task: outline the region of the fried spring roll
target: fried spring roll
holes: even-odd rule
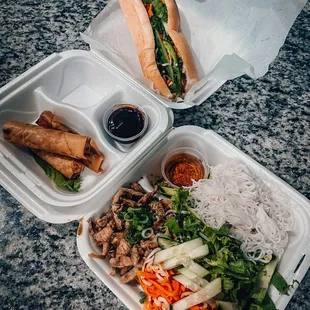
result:
[[[41,113],[39,118],[36,122],[38,125],[43,127],[71,133],[78,134],[77,132],[65,124],[63,122],[58,116],[54,114],[50,111],[45,111]],[[87,158],[86,160],[82,160],[83,164],[93,171],[97,173],[102,171],[101,166],[104,160],[104,156],[100,152],[94,140],[91,139],[90,144],[91,145],[90,150],[90,154],[86,156]]]
[[[43,112],[42,112],[39,118],[36,122],[39,126],[49,129],[53,129],[61,131],[66,132],[77,134],[79,134],[77,132],[65,124],[63,122],[58,116],[54,114],[50,111],[45,111]]]
[[[32,152],[36,154],[38,156],[43,160],[49,164],[66,177],[70,179],[74,179],[81,174],[84,169],[85,166],[80,162],[72,158],[65,156],[51,153],[44,151],[32,149]]]
[[[90,155],[90,138],[88,137],[61,131],[51,129],[47,129],[42,127],[17,121],[9,121],[2,127],[4,139],[11,143],[21,146],[27,147],[32,149],[36,149],[48,152],[67,156],[78,159],[87,159],[86,155]]]

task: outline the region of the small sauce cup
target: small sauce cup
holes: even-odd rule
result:
[[[182,147],[173,150],[168,153],[164,158],[161,165],[161,172],[165,180],[170,186],[175,187],[188,187],[192,186],[193,182],[192,180],[198,181],[207,177],[209,173],[208,165],[206,160],[202,154],[198,151],[192,148],[186,147]]]
[[[110,107],[105,113],[103,119],[103,124],[104,128],[108,135],[116,141],[123,144],[130,144],[135,142],[144,135],[147,129],[148,125],[148,117],[143,108],[134,105],[128,104],[118,104]]]

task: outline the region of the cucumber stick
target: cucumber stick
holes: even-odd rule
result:
[[[203,287],[210,283],[209,282],[196,274],[189,269],[185,267],[182,268],[178,270],[180,273],[181,274],[188,278],[201,287]]]
[[[278,261],[275,259],[266,264],[263,268],[258,275],[255,289],[252,295],[252,297],[255,301],[257,304],[261,305],[267,293],[271,280],[276,268]]]
[[[179,242],[172,240],[168,238],[163,237],[159,237],[157,240],[160,247],[163,249],[171,248],[171,247],[179,245]]]
[[[189,284],[188,287],[186,281],[181,278],[184,282],[179,281],[179,279],[175,279],[178,281],[193,291],[193,292],[198,291],[196,288],[197,285],[200,286],[200,289],[204,287],[209,284],[209,282],[201,277],[200,277],[189,269],[185,267],[178,270],[180,273],[180,274],[192,281],[187,283]],[[210,298],[207,302],[211,307],[212,309],[216,308],[216,300],[215,302],[214,298]],[[197,264],[199,266],[204,269],[204,268]],[[193,283],[195,284],[193,285],[192,283]]]
[[[217,305],[219,310],[233,310],[237,309],[235,304],[229,302],[221,301],[217,301],[216,299],[216,305]]]
[[[199,247],[192,250],[187,251],[186,253],[182,253],[181,255],[175,256],[169,259],[164,261],[163,266],[164,269],[167,270],[173,269],[181,265],[188,267],[188,266],[192,265],[192,260],[199,259],[205,257],[209,252],[208,246],[207,245],[203,245]]]
[[[193,261],[191,261],[189,265],[188,263],[182,270],[189,270],[191,273],[196,275],[202,278],[209,274],[209,271],[197,263]],[[186,274],[183,275],[187,276]]]
[[[180,69],[178,61],[178,57],[172,45],[167,41],[163,40],[163,44],[166,49],[167,52],[173,61],[173,66],[174,76],[173,80],[174,86],[175,89],[178,94],[181,94],[182,90],[182,78]]]
[[[160,186],[160,188],[166,195],[171,196],[171,197],[176,195],[177,192],[176,189],[175,189],[168,187],[164,186]]]
[[[170,63],[169,58],[167,51],[165,47],[158,31],[159,30],[154,30],[155,36],[156,41],[159,49],[161,52],[166,63]],[[174,78],[174,73],[171,65],[167,65],[166,67],[167,73],[170,79],[173,80]]]
[[[192,240],[173,247],[171,247],[156,253],[154,257],[154,264],[158,264],[174,257],[182,254],[187,253],[203,245],[202,239],[201,238],[197,238],[197,239]]]
[[[188,269],[192,272],[196,274],[201,277],[204,277],[209,274],[209,271],[197,263],[193,261],[190,262],[190,263],[185,266]]]
[[[206,286],[197,292],[187,297],[180,300],[174,304],[173,303],[172,309],[175,310],[185,310],[191,307],[206,301],[212,298],[221,292],[221,279],[217,278]]]
[[[201,290],[201,286],[196,283],[192,280],[182,274],[177,275],[173,276],[173,279],[177,281],[183,285],[190,290],[194,292],[199,292],[197,291]]]

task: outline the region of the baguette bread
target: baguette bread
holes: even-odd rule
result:
[[[159,70],[156,60],[155,47],[156,49],[154,34],[148,13],[142,1],[143,0],[119,0],[119,3],[130,31],[132,37],[137,49],[138,55],[144,76],[153,82],[153,87],[163,96],[172,100],[173,95],[166,82]],[[199,79],[192,53],[189,45],[180,27],[180,17],[178,8],[174,0],[165,0],[168,16],[168,21],[165,28],[168,35],[169,35],[173,42],[183,63],[183,73],[185,73],[186,77],[184,84],[184,92],[186,93]]]

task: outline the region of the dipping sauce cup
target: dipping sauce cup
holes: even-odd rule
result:
[[[207,177],[209,172],[207,162],[202,154],[196,150],[192,148],[186,147],[182,147],[173,150],[168,153],[164,158],[161,165],[161,171],[164,178],[170,186],[175,187],[189,187],[193,184],[193,180],[198,181]]]
[[[109,108],[104,115],[103,121],[103,125],[105,130],[109,136],[118,142],[124,144],[130,144],[135,142],[142,137],[147,129],[148,125],[148,117],[144,110],[140,107],[135,106],[130,104],[118,104]]]

